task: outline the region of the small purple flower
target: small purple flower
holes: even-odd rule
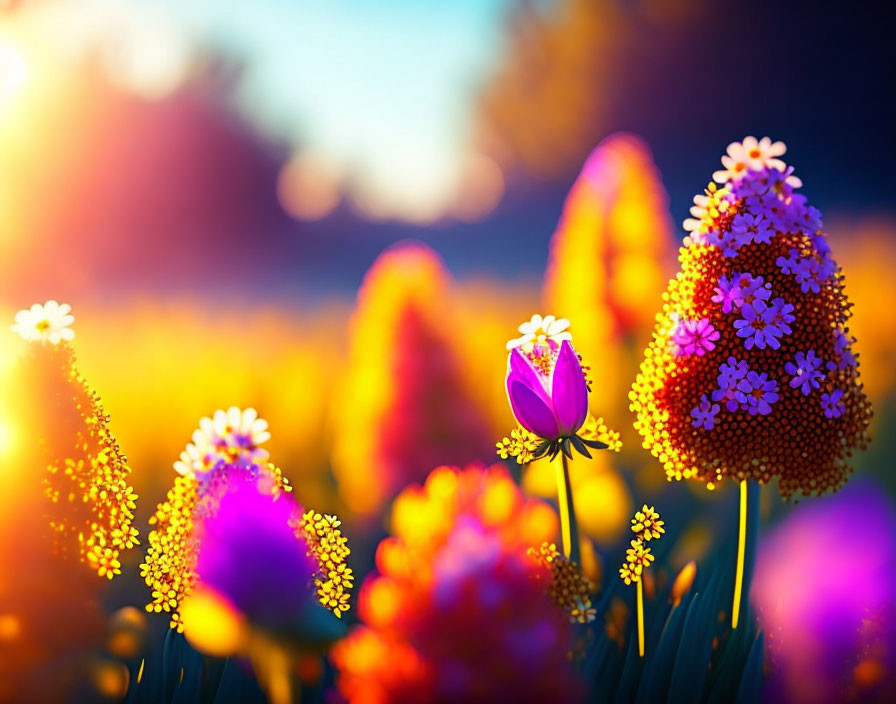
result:
[[[826,236],[820,232],[815,232],[810,234],[810,239],[813,245],[819,254],[823,259],[829,258],[832,252]]]
[[[778,339],[785,333],[776,323],[777,310],[769,306],[762,300],[755,300],[752,305],[744,305],[741,309],[742,318],[734,322],[734,326],[737,330],[737,336],[744,338],[745,348],[749,350],[755,346],[763,350],[768,346],[777,350],[780,346]]]
[[[729,281],[727,276],[722,275],[718,281],[718,285],[715,289],[716,295],[711,298],[713,302],[721,304],[723,313],[730,313],[734,307],[740,307],[743,303],[743,299],[741,295],[741,289],[737,278]]]
[[[793,184],[796,177],[792,177],[793,171],[793,167],[789,166],[785,170],[769,169],[768,175],[769,191],[784,201],[790,200],[793,195]],[[798,178],[795,182],[799,183]]]
[[[767,218],[760,214],[753,214],[746,212],[741,212],[736,215],[732,222],[731,230],[737,239],[741,246],[752,242],[763,243],[769,243],[775,233]]]
[[[761,201],[759,207],[756,212],[762,213],[769,221],[772,228],[778,232],[787,232],[792,230],[790,213],[787,204],[775,193],[771,191],[760,197]]]
[[[793,248],[789,252],[787,257],[779,256],[776,260],[776,264],[784,274],[790,275],[795,273],[796,266],[800,260],[800,255],[797,249]]]
[[[738,411],[741,405],[737,398],[737,385],[739,381],[745,378],[749,370],[747,361],[739,361],[733,357],[729,357],[726,363],[720,365],[717,381],[720,387],[712,392],[712,400],[724,403],[727,410],[733,412]]]
[[[767,301],[771,295],[771,289],[770,284],[766,284],[762,276],[754,276],[748,273],[744,273],[739,276],[738,283],[741,290],[742,305],[747,304],[753,304],[754,301],[759,300]]]
[[[676,354],[680,356],[695,354],[701,356],[715,348],[715,341],[719,339],[720,334],[710,322],[708,318],[702,318],[698,320],[684,320],[679,322],[672,336],[672,340],[677,347]]]
[[[768,415],[772,410],[771,406],[779,399],[777,381],[769,379],[767,374],[750,371],[745,378],[738,382],[737,389],[737,398],[740,403],[745,406],[751,415]]]
[[[552,371],[546,375],[540,367],[536,367],[518,348],[514,348],[509,355],[506,382],[508,397],[514,416],[524,428],[546,440],[556,440],[574,435],[585,421],[588,409],[587,384],[579,359],[568,340],[562,340]]]
[[[716,235],[710,242],[722,248],[724,256],[728,258],[732,258],[737,256],[739,248],[742,243],[736,234],[731,231],[725,231]]]
[[[818,279],[823,282],[831,279],[837,272],[838,266],[829,253],[822,255],[821,262],[818,274]]]
[[[795,317],[792,313],[794,309],[793,305],[786,302],[783,298],[777,297],[771,301],[771,305],[774,311],[774,315],[772,321],[773,325],[783,334],[788,335],[792,333],[792,329],[790,327],[790,323],[794,322]],[[772,346],[777,348],[777,344]]]
[[[822,215],[820,211],[814,207],[807,205],[805,196],[794,196],[791,202],[791,214],[793,218],[796,229],[800,229],[809,234],[814,234],[819,232],[823,226]]]
[[[834,350],[837,357],[837,361],[831,361],[827,362],[826,367],[830,370],[843,369],[856,366],[857,361],[850,349],[850,345],[855,342],[855,338],[851,338],[845,334],[842,330],[837,332],[835,342]]]
[[[841,389],[837,389],[829,393],[822,393],[821,398],[821,405],[827,418],[839,418],[846,409],[841,399],[845,392]]]
[[[728,358],[727,362],[723,362],[719,368],[719,374],[717,380],[721,388],[728,388],[736,386],[737,382],[745,377],[749,371],[747,362],[743,360],[739,361],[733,356]]]
[[[695,428],[702,428],[706,430],[711,430],[715,424],[715,417],[720,410],[720,405],[711,403],[705,394],[701,398],[700,405],[691,410],[691,415],[694,420],[692,422]]]
[[[810,291],[817,294],[820,290],[821,264],[813,257],[806,257],[799,260],[799,262],[794,266],[793,271],[797,281],[800,285],[804,294]]]
[[[804,395],[808,395],[812,390],[820,387],[820,382],[825,376],[819,369],[822,359],[817,357],[814,350],[809,350],[808,353],[796,352],[794,362],[788,362],[785,366],[785,371],[792,376],[790,383],[791,388],[799,387]]]
[[[712,401],[722,403],[729,412],[736,412],[741,408],[741,404],[737,398],[737,390],[736,384],[731,387],[716,389],[712,393]]]

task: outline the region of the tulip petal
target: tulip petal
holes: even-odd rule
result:
[[[544,439],[556,439],[558,435],[558,424],[550,407],[533,391],[523,383],[515,379],[510,379],[508,385],[508,397],[514,414],[518,422],[526,429]]]
[[[579,429],[586,419],[588,407],[587,386],[579,360],[570,343],[564,339],[561,347],[553,373],[551,396],[561,435],[566,436],[572,435]]]
[[[545,385],[547,380],[542,377],[528,361],[519,349],[515,349],[510,352],[508,363],[507,382],[508,389],[511,380],[519,381],[532,390],[548,407],[552,406],[549,393]]]

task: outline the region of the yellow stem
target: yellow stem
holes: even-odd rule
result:
[[[556,466],[556,475],[561,525],[561,536],[564,556],[572,562],[580,564],[580,556],[578,534],[567,457],[561,453],[562,464]]]
[[[644,618],[643,595],[643,573],[637,584],[637,613],[638,627],[639,649],[639,656],[643,657],[645,652],[644,639]]]
[[[744,569],[747,515],[747,481],[743,479],[740,483],[740,505],[738,549],[735,582],[732,612],[732,629],[736,629],[738,625],[741,605],[743,575]]]

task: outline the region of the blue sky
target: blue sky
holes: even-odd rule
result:
[[[454,188],[471,129],[472,99],[502,49],[502,23],[509,0],[362,0],[225,2],[221,0],[162,0],[170,17],[193,37],[245,60],[246,71],[238,96],[241,109],[261,129],[331,158],[356,186],[399,209],[437,199]],[[157,5],[160,0],[134,0]]]

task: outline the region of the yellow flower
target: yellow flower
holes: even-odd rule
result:
[[[518,427],[512,431],[510,437],[504,437],[500,442],[496,443],[497,453],[501,459],[506,459],[510,456],[516,458],[517,463],[521,465],[534,461],[534,453],[542,441],[539,437],[522,427]]]
[[[635,513],[635,517],[632,520],[631,530],[642,540],[646,542],[652,539],[658,539],[664,532],[664,521],[660,520],[659,514],[655,511],[654,507],[649,507],[645,504],[641,510]]]
[[[350,593],[354,583],[353,570],[347,566],[346,561],[350,553],[346,539],[339,528],[342,523],[337,517],[309,510],[304,515],[296,528],[297,534],[303,536],[309,546],[309,554],[317,560],[321,569],[315,580],[315,584],[320,603],[339,617],[350,608],[349,603]]]
[[[554,543],[543,542],[538,549],[530,548],[526,553],[537,563],[549,569],[551,578],[547,588],[547,593],[554,602],[568,613],[571,622],[587,623],[593,621],[596,615],[596,610],[592,608],[591,596],[595,590],[594,584],[584,576],[579,565],[570,561],[559,553]]]
[[[632,570],[635,574],[640,575],[644,568],[648,567],[655,560],[650,548],[645,546],[641,540],[631,540],[631,546],[626,553],[626,562],[630,565]]]

